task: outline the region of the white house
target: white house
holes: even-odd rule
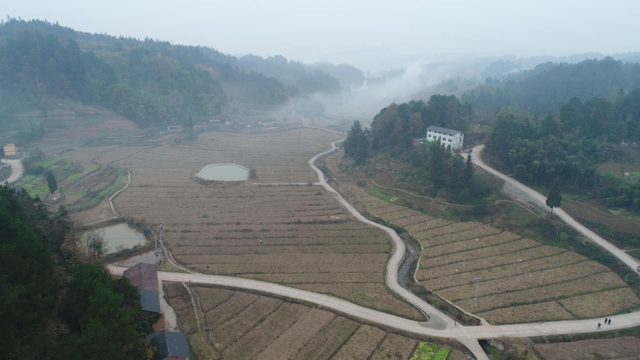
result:
[[[462,150],[464,138],[464,134],[459,131],[440,127],[436,126],[430,126],[427,128],[426,141],[437,141],[439,138],[444,146],[451,146],[451,150]]]

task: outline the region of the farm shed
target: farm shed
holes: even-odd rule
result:
[[[147,312],[159,313],[161,312],[160,308],[158,286],[157,266],[152,264],[140,263],[123,272],[123,276],[130,280],[131,284],[135,287],[137,287],[140,295],[140,300],[143,310]]]
[[[11,144],[6,144],[3,148],[5,156],[13,156],[17,155],[17,148],[15,144],[9,143]]]
[[[164,331],[153,334],[147,337],[157,349],[152,359],[155,360],[163,360],[167,359],[176,360],[186,360],[190,358],[190,353],[185,333],[179,332],[170,332]]]

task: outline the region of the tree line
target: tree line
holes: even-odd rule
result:
[[[341,82],[348,86],[364,77],[362,71],[349,65],[334,65],[327,63],[307,65],[278,56],[266,58],[250,55],[237,58],[207,47],[177,45],[148,38],[143,40],[77,31],[70,28],[39,20],[27,21],[9,18],[0,23],[0,37],[5,37],[10,46],[0,48],[5,56],[0,73],[18,72],[15,76],[3,80],[4,94],[11,95],[17,87],[23,92],[4,103],[11,104],[21,100],[21,105],[46,107],[47,95],[69,96],[93,104],[109,108],[144,126],[169,120],[184,114],[209,116],[217,114],[227,101],[232,100],[249,103],[279,104],[294,96],[306,96],[318,92],[329,94],[342,90]],[[67,92],[58,93],[61,83],[65,83]],[[25,65],[19,62],[26,56]]]
[[[583,101],[596,97],[601,98],[617,93],[622,89],[625,91],[640,88],[640,64],[617,61],[610,57],[599,60],[587,60],[574,64],[558,64],[550,62],[538,65],[534,69],[509,76],[504,79],[487,78],[484,84],[462,95],[461,100],[472,104],[479,121],[488,122],[494,118],[497,109],[504,108],[510,108],[514,110],[526,110],[532,114],[539,116],[552,115],[557,116],[560,109],[566,102],[575,97]]]
[[[550,186],[557,182],[564,188],[576,191],[586,191],[610,206],[623,207],[632,210],[640,210],[640,182],[626,178],[624,173],[615,175],[599,170],[598,164],[608,161],[624,161],[626,155],[632,162],[637,156],[636,144],[640,139],[640,89],[610,99],[593,98],[584,102],[574,97],[560,107],[559,116],[549,116],[538,118],[522,113],[516,113],[510,110],[501,110],[496,117],[486,144],[486,150],[494,165],[509,173],[524,183],[533,185]]]

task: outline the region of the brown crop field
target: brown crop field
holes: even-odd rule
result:
[[[478,222],[455,222],[426,215],[398,204],[383,200],[388,194],[366,191],[367,182],[361,179],[357,182],[340,169],[338,158],[343,155],[337,154],[324,161],[336,180],[338,188],[356,205],[376,216],[395,225],[404,227],[423,246],[416,278],[421,285],[458,306],[491,322],[499,324],[597,317],[611,315],[637,308],[640,304],[640,300],[622,280],[608,268],[577,254],[558,247],[543,245],[536,241]],[[477,277],[481,278],[479,289],[478,307],[474,303]]]
[[[330,311],[265,296],[214,287],[190,285],[198,311],[207,314],[200,322],[200,328],[196,328],[196,320],[191,297],[182,284],[165,284],[169,304],[177,311],[179,327],[186,333],[193,359],[259,359],[263,360],[288,359],[304,360],[311,359],[323,360],[330,359],[410,359],[420,339],[409,337],[343,317]],[[456,346],[452,349],[451,358],[464,358],[464,348]],[[449,347],[453,344],[437,343],[441,346]]]
[[[376,349],[385,336],[385,332],[379,329],[364,325],[363,324],[337,353],[332,359],[340,360],[357,359],[368,359]]]
[[[595,339],[535,345],[535,349],[545,360],[565,360],[610,359],[629,360],[638,359],[638,349],[640,349],[640,338],[631,336],[623,336],[605,339]]]
[[[237,276],[280,283],[337,296],[363,305],[415,319],[423,319],[422,314],[412,306],[388,293],[384,281],[386,264],[393,249],[391,239],[383,231],[359,222],[319,186],[306,184],[317,181],[316,174],[308,164],[309,158],[327,148],[330,142],[339,139],[338,135],[310,129],[299,129],[271,134],[231,134],[209,133],[201,134],[196,142],[153,148],[117,164],[131,172],[131,183],[128,189],[114,200],[115,207],[122,214],[150,224],[164,224],[163,239],[175,260],[184,266],[202,273]],[[207,183],[193,177],[201,168],[211,163],[236,163],[251,170],[250,183]],[[251,183],[283,184],[279,186],[259,186]]]

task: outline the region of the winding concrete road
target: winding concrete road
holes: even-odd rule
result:
[[[600,318],[595,319],[520,324],[496,326],[485,324],[478,326],[461,326],[435,308],[401,286],[397,281],[397,273],[405,252],[404,242],[392,229],[368,220],[347,202],[338,192],[328,185],[321,170],[314,165],[317,159],[336,151],[336,144],[342,140],[332,143],[332,149],[317,155],[309,160],[309,165],[318,175],[319,182],[313,185],[320,185],[360,221],[383,230],[392,238],[395,244],[395,250],[387,265],[385,280],[389,288],[415,306],[428,316],[428,321],[422,323],[360,306],[338,298],[267,282],[240,278],[192,273],[159,272],[158,276],[161,281],[190,283],[211,284],[266,293],[314,303],[339,312],[371,322],[422,335],[456,339],[467,347],[477,359],[489,359],[476,340],[503,337],[522,337],[545,336],[608,331],[640,326],[640,312],[612,316],[612,325],[596,331],[596,326]],[[479,157],[482,147],[475,147],[473,155],[473,159],[477,165],[532,195],[544,204],[544,197],[531,189],[487,166]],[[127,268],[108,265],[109,271],[115,275],[121,275]],[[604,243],[616,250],[622,255],[626,254],[591,232]],[[565,215],[578,225],[573,219]]]
[[[6,181],[10,184],[15,182],[19,180],[23,175],[24,169],[22,163],[22,159],[18,159],[14,160],[3,159],[2,162],[5,163],[11,167],[11,173],[9,177],[9,178],[2,182],[4,184]]]
[[[491,325],[473,326],[447,326],[443,328],[436,328],[429,326],[425,323],[400,317],[360,306],[338,298],[267,282],[233,277],[190,273],[158,272],[158,277],[160,281],[209,284],[266,293],[314,303],[331,309],[375,323],[427,336],[457,339],[466,345],[468,339],[489,339],[501,337],[521,337],[544,336],[597,332],[596,327],[597,323],[601,318],[596,319],[519,324],[495,326]],[[636,326],[640,326],[640,312],[611,316],[612,325],[604,327],[601,331],[617,330]],[[124,271],[129,268],[109,265],[109,270],[112,274],[121,276]]]
[[[640,264],[632,257],[578,222],[560,208],[556,208],[554,212],[557,216],[570,226],[617,258],[629,267],[634,273],[639,274],[637,269]],[[514,179],[496,170],[484,163],[481,155],[485,145],[480,145],[473,148],[472,159],[475,164],[518,189],[527,195],[531,200],[535,201],[544,208],[546,207],[546,197]]]

